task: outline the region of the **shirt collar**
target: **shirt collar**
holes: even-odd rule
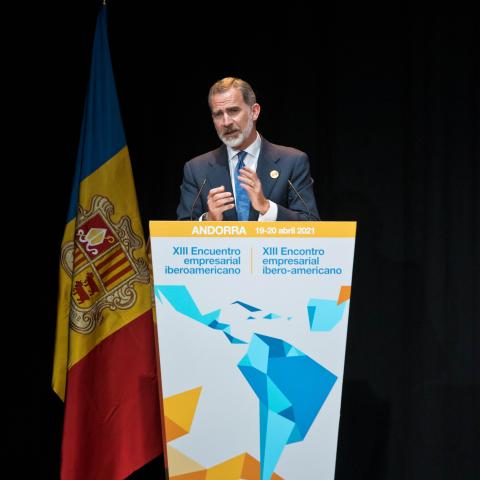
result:
[[[248,154],[253,156],[254,158],[258,158],[261,146],[261,137],[257,131],[257,137],[255,141],[245,149],[243,151],[247,152]],[[234,149],[231,147],[227,145],[228,158],[230,162],[239,152],[241,151],[237,149]]]

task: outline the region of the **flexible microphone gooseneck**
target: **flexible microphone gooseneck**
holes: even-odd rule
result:
[[[207,180],[207,177],[205,177],[200,187],[192,205],[190,212],[191,212],[190,219],[192,222],[193,220],[193,211],[196,204],[205,185]]]
[[[308,220],[311,221],[312,219],[312,217],[310,211],[307,204],[303,198],[294,186],[292,182],[291,183],[290,179],[287,180],[289,185],[293,190],[299,199],[300,199],[304,206],[308,214]],[[311,177],[311,184],[313,183],[313,179]]]

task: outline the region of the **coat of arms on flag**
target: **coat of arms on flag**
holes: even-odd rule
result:
[[[135,250],[143,246],[143,239],[134,232],[130,218],[124,215],[116,225],[110,217],[114,212],[114,205],[105,197],[97,195],[92,198],[91,207],[88,211],[80,206],[77,218],[77,229],[74,241],[65,244],[62,249],[61,264],[70,277],[73,273],[70,315],[70,327],[79,333],[89,334],[102,319],[101,312],[106,308],[112,309],[127,309],[134,304],[137,296],[134,285],[136,282],[149,283],[149,270],[144,258],[135,258]]]

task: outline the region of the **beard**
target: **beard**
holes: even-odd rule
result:
[[[221,132],[217,132],[219,137],[224,144],[232,148],[235,148],[239,146],[244,142],[246,138],[248,138],[252,131],[254,126],[253,120],[252,116],[249,116],[248,121],[246,127],[242,130],[235,131],[235,129],[231,129]],[[232,133],[233,131],[236,134],[232,135],[226,136],[226,134]]]

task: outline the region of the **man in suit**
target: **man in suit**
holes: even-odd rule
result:
[[[227,77],[217,82],[211,87],[208,98],[214,124],[218,135],[224,144],[217,149],[194,158],[185,164],[180,203],[177,209],[178,220],[198,219],[212,221],[229,220],[278,221],[303,220],[320,220],[315,200],[308,156],[299,150],[270,143],[257,132],[256,123],[260,113],[260,106],[256,101],[255,93],[247,82],[237,78]]]

